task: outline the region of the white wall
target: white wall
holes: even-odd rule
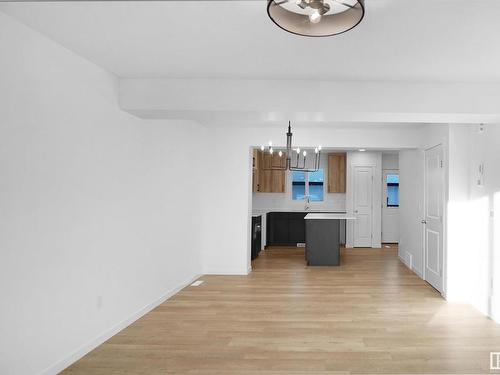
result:
[[[203,273],[246,274],[250,268],[250,226],[252,202],[251,169],[251,147],[265,145],[271,139],[275,145],[284,145],[287,122],[280,127],[259,125],[254,127],[211,125],[205,142],[211,146],[205,164],[213,166],[206,181],[204,195],[211,198],[207,201],[207,213],[203,230]],[[416,148],[420,143],[421,128],[411,127],[382,127],[369,125],[361,127],[356,124],[348,124],[340,127],[315,127],[313,132],[308,126],[293,126],[294,146],[323,145],[337,149],[369,147],[384,149],[405,148]]]
[[[354,215],[354,166],[369,166],[373,167],[373,188],[372,233],[372,247],[378,248],[381,247],[381,198],[382,192],[381,188],[382,164],[382,152],[364,152],[352,151],[347,153],[347,176],[346,199],[346,210],[349,215]],[[354,221],[347,221],[346,226],[346,247],[354,247]]]
[[[470,303],[480,311],[500,322],[500,221],[499,217],[500,207],[500,174],[498,170],[500,159],[498,148],[500,141],[500,125],[487,125],[481,133],[478,125],[464,125],[450,127],[450,183],[448,209],[448,262],[450,271],[447,276],[448,290],[448,299]],[[478,184],[478,172],[480,163],[484,165],[484,179],[482,186]]]
[[[456,125],[450,127],[449,151],[449,202],[447,203],[448,219],[447,229],[448,237],[446,285],[447,285],[447,296],[448,300],[468,301],[474,292],[471,287],[475,281],[471,278],[463,276],[469,274],[468,267],[477,260],[475,253],[476,247],[472,240],[471,231],[476,225],[476,219],[470,211],[470,195],[471,181],[469,181],[471,174],[471,141],[472,133],[468,126],[460,126]]]
[[[382,168],[381,191],[382,216],[381,221],[382,235],[381,233],[382,242],[399,242],[399,207],[387,207],[386,199],[387,199],[386,191],[387,187],[384,178],[386,171],[399,171],[399,152],[382,153]]]
[[[400,221],[400,231],[399,254],[400,257],[406,265],[422,277],[423,275],[423,230],[421,222],[423,218],[424,176],[423,159],[424,155],[421,149],[405,150],[400,151],[399,156],[400,190],[400,205],[399,209]]]
[[[423,270],[423,229],[420,222],[424,215],[423,203],[424,199],[424,149],[440,143],[445,147],[445,184],[446,208],[444,221],[445,229],[445,295],[448,300],[469,303],[480,311],[500,322],[499,296],[500,284],[500,222],[497,218],[500,211],[500,174],[497,167],[500,162],[498,147],[500,143],[500,125],[486,125],[484,132],[478,132],[479,125],[451,125],[446,127],[427,128],[424,132],[423,145],[420,149],[400,151],[400,185],[401,239],[399,250],[400,257],[410,266],[410,257],[412,262],[412,269],[422,276]],[[483,186],[478,186],[478,166],[484,164],[485,175]]]
[[[145,122],[119,110],[116,99],[117,80],[109,74],[13,20],[0,13],[0,253],[0,373],[16,375],[57,372],[108,336],[201,272],[199,256],[200,238],[191,234],[200,231],[200,170],[185,171],[199,164],[197,149],[203,146],[191,135],[205,130],[192,122],[175,121]]]
[[[398,152],[394,152],[396,153],[383,153],[382,156],[382,169],[385,170],[390,169],[395,170],[399,169],[399,157]]]

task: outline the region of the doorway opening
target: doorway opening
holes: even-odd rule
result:
[[[279,161],[274,159],[281,157],[277,151],[272,154],[255,147],[250,150],[252,162],[251,227],[251,260],[256,259],[262,251],[270,248],[293,249],[304,254],[301,261],[305,262],[306,228],[306,215],[313,213],[329,213],[346,214],[346,169],[347,151],[323,147],[318,170],[313,172],[281,170],[271,170],[265,167],[271,164],[280,165]],[[340,226],[340,244],[345,246],[346,230],[345,221]]]

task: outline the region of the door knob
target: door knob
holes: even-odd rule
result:
[[[421,223],[423,224],[427,224],[427,221],[426,220],[422,220]]]

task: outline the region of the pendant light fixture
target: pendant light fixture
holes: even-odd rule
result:
[[[266,152],[272,157],[268,159],[270,164],[262,166],[264,170],[284,170],[308,172],[316,172],[320,169],[321,146],[314,148],[314,168],[307,168],[307,157],[308,155],[307,150],[302,150],[298,147],[293,150],[292,143],[292,139],[291,122],[289,122],[288,130],[286,134],[286,149],[281,149],[278,147],[273,147],[273,143],[270,141],[266,150],[265,146],[261,146],[261,151]]]
[[[313,37],[318,37],[331,36],[343,33],[355,27],[362,21],[365,11],[364,4],[364,0],[268,0],[267,7],[267,11],[270,18],[276,25],[288,32],[299,35]]]

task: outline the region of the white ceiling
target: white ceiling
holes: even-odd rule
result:
[[[7,3],[1,4],[0,9],[79,54],[121,77],[234,78],[352,80],[457,81],[500,81],[500,0],[366,0],[366,17],[359,27],[343,35],[327,38],[305,38],[286,33],[275,26],[267,17],[264,0],[247,1],[203,1]]]

